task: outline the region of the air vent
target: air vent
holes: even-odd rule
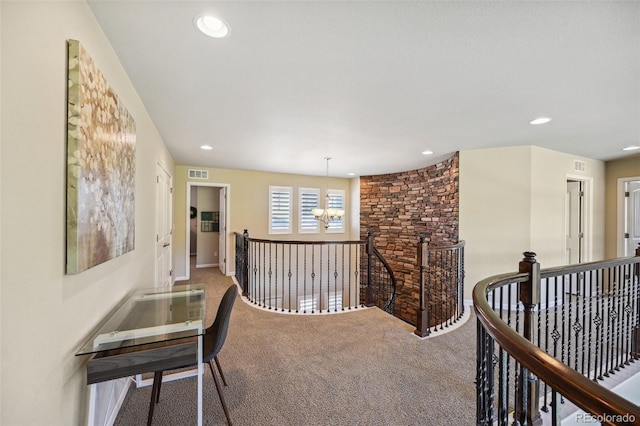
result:
[[[189,169],[188,172],[188,177],[191,179],[208,179],[208,170]]]
[[[574,171],[582,172],[586,172],[586,162],[579,160],[574,160]]]

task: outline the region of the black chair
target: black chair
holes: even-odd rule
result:
[[[229,426],[233,425],[232,424],[228,410],[220,385],[213,368],[212,361],[214,361],[225,386],[227,385],[226,380],[222,371],[217,355],[223,347],[227,334],[231,311],[237,295],[237,289],[236,285],[231,285],[226,291],[221,301],[214,321],[211,327],[207,328],[203,338],[203,350],[202,354],[203,362],[208,362],[217,391]],[[160,390],[162,382],[163,371],[158,371],[154,373],[154,377],[147,425],[151,425],[153,415],[154,407],[159,401]],[[197,364],[193,363],[175,368],[181,368],[190,367]]]

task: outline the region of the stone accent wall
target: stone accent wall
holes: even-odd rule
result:
[[[398,173],[373,176],[362,176],[360,182],[360,239],[366,238],[367,232],[371,232],[374,237],[375,246],[392,268],[397,281],[395,316],[415,325],[419,300],[419,268],[417,264],[417,244],[421,235],[429,245],[441,245],[452,244],[458,242],[459,224],[459,210],[458,171],[459,157],[457,153],[450,158],[434,165],[421,169]]]

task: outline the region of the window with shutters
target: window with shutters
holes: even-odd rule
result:
[[[320,190],[316,188],[299,188],[299,233],[319,233],[319,221],[315,219],[312,213],[312,209],[319,207],[320,197]]]
[[[292,187],[270,186],[269,189],[269,234],[292,234]]]
[[[336,209],[345,210],[345,190],[336,190],[328,189],[329,203],[328,208],[332,208]],[[334,220],[330,221],[326,232],[333,233],[343,233],[345,230],[345,226],[344,224],[345,218],[344,216],[339,220]]]

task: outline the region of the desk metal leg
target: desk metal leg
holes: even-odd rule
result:
[[[88,426],[91,426],[95,424],[96,399],[96,388],[97,384],[93,384],[89,385],[89,405],[88,422]]]
[[[203,336],[201,333],[198,337],[198,348],[197,352],[198,362],[198,426],[202,426],[203,415],[202,411],[203,407],[202,395],[203,391],[203,376],[204,370],[202,354],[203,350]]]

